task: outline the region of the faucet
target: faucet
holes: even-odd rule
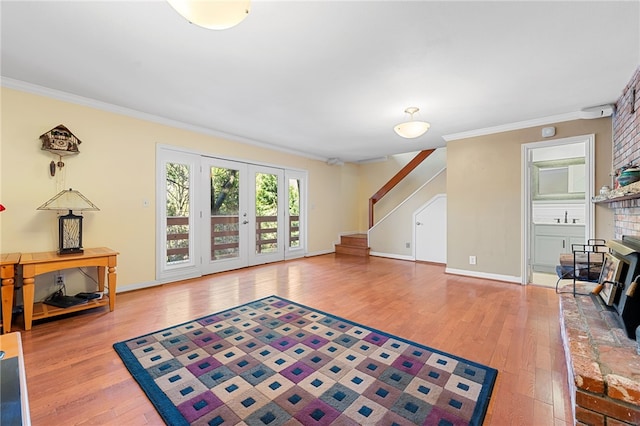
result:
[[[566,211],[565,210],[564,223],[568,223],[568,212]]]

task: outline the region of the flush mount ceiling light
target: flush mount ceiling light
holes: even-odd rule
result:
[[[238,24],[247,17],[250,11],[250,0],[167,0],[170,5],[181,15],[190,22],[194,24],[207,29],[222,30],[230,28]]]
[[[408,139],[416,138],[422,135],[427,132],[430,127],[429,123],[422,121],[418,121],[413,119],[413,115],[419,111],[419,108],[415,107],[409,107],[405,109],[405,113],[410,114],[410,121],[399,124],[394,127],[395,132],[400,136],[404,138],[410,138]]]

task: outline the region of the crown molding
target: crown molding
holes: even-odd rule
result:
[[[175,120],[96,100],[45,87],[6,77],[0,78],[0,86],[28,93],[42,96],[62,101],[121,115],[202,134],[280,152],[295,155],[314,160],[326,161],[329,159],[304,152],[281,147],[274,145],[236,135],[223,132]]]
[[[442,136],[446,142],[486,135],[499,133],[533,127],[575,120],[584,118],[582,113],[578,111],[568,113],[529,120],[517,122],[491,127],[451,134]]]

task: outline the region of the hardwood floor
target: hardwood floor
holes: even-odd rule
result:
[[[273,294],[496,368],[499,374],[484,425],[572,425],[565,359],[560,338],[558,298],[553,289],[504,283],[445,274],[443,266],[373,257],[337,256],[332,254],[244,269],[118,295],[114,312],[101,308],[54,320],[36,322],[31,331],[22,332],[32,422],[33,426],[103,424],[135,425],[162,424],[161,419],[113,350],[112,344]],[[20,331],[21,321],[18,317],[16,330]]]

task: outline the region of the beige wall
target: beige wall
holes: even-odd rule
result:
[[[71,187],[80,191],[99,207],[101,211],[84,213],[84,247],[107,246],[120,251],[118,270],[119,288],[155,281],[156,238],[155,211],[155,156],[157,144],[172,145],[211,155],[252,161],[308,171],[308,250],[311,254],[331,251],[341,231],[358,229],[359,223],[356,192],[358,187],[357,166],[347,165],[342,167],[328,166],[323,162],[285,153],[233,142],[210,136],[6,88],[2,88],[1,97],[0,186],[0,201],[7,209],[0,216],[0,252],[26,252],[55,250],[57,246],[57,216],[52,212],[35,209],[62,189]],[[60,124],[65,124],[82,142],[79,155],[65,158],[66,166],[52,178],[47,168],[54,155],[40,149],[39,135]],[[150,206],[143,207],[143,200],[149,200]]]
[[[521,203],[521,144],[551,140],[541,138],[541,126],[460,140],[452,141],[447,144],[448,249],[447,268],[519,278],[521,274]],[[595,134],[595,189],[610,183],[611,153],[611,118],[592,120],[579,120],[555,124],[556,132],[555,139],[591,134]],[[611,239],[613,230],[613,213],[605,207],[596,206],[595,237]],[[477,256],[477,265],[468,265],[468,259],[471,254]]]

